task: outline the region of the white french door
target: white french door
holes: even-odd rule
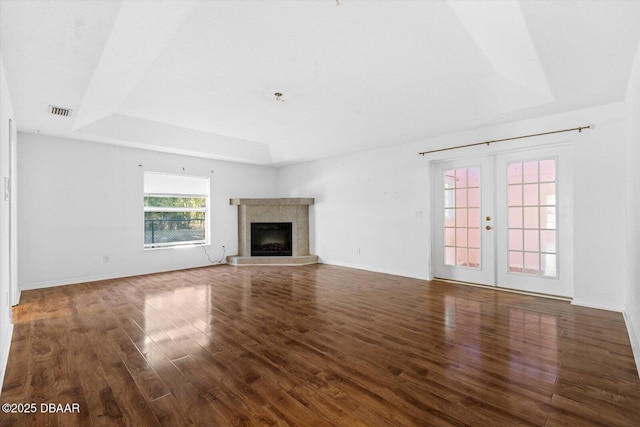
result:
[[[573,296],[573,251],[570,147],[564,146],[551,149],[519,151],[477,158],[433,163],[434,270],[435,277],[545,294],[569,297]]]
[[[435,273],[436,277],[460,281],[491,285],[495,285],[495,263],[494,256],[495,234],[493,230],[494,218],[494,202],[492,160],[489,156],[482,158],[438,163],[435,168],[433,193],[434,197],[435,263]]]

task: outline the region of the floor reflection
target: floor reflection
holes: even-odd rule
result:
[[[559,354],[557,336],[557,321],[556,317],[518,309],[509,309],[509,358],[510,372],[512,376],[527,375],[551,383],[555,382],[559,364],[558,358]]]
[[[480,329],[482,322],[482,305],[480,302],[450,295],[445,295],[444,300],[445,314],[444,318],[445,322],[445,340],[453,345],[453,349],[449,352],[449,356],[460,362],[461,368],[481,366],[482,360],[480,333]]]
[[[457,362],[451,366],[459,370],[487,367],[494,369],[501,365],[510,377],[517,378],[526,375],[550,383],[556,382],[559,365],[558,327],[557,317],[519,308],[512,308],[507,302],[501,303],[499,298],[495,300],[478,301],[455,295],[455,287],[450,294],[444,295],[443,302],[443,336],[447,357]]]
[[[144,331],[146,335],[143,352],[151,352],[156,343],[163,345],[174,342],[181,342],[187,340],[192,340],[205,346],[211,339],[206,335],[210,330],[209,326],[213,323],[210,292],[209,286],[191,286],[189,287],[180,287],[170,291],[147,295],[144,301],[144,317],[139,325]]]

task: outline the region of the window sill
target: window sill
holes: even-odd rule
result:
[[[210,244],[206,242],[203,242],[199,243],[194,243],[179,245],[162,246],[148,247],[143,247],[144,252],[145,251],[152,251],[172,249],[181,249],[199,247],[209,246]]]

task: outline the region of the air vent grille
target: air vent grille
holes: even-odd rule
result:
[[[50,105],[49,108],[49,113],[53,115],[61,116],[66,117],[70,116],[72,111],[71,109],[61,107]]]

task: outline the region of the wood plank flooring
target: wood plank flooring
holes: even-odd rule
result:
[[[0,414],[1,426],[137,426],[462,426],[565,425],[640,426],[640,382],[621,314],[573,306],[566,302],[451,284],[418,280],[324,265],[293,267],[219,266],[24,292],[14,312],[15,329],[0,403],[37,403],[37,414]],[[80,413],[41,413],[40,403],[79,403]]]

